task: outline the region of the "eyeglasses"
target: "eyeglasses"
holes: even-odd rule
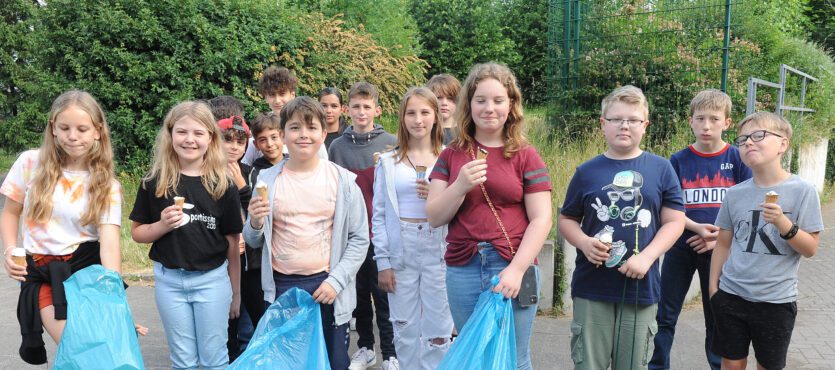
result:
[[[752,142],[758,142],[763,140],[766,136],[768,134],[782,138],[784,136],[765,130],[759,130],[747,135],[740,135],[734,139],[734,143],[738,146],[743,146],[747,141],[750,138]]]
[[[614,119],[604,118],[607,123],[613,126],[618,127],[625,123],[631,128],[636,128],[643,124],[646,120],[631,119],[627,119],[615,118]]]

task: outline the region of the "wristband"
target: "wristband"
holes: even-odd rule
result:
[[[785,240],[787,240],[791,239],[797,235],[799,228],[797,224],[793,222],[793,224],[789,231],[785,234],[781,234],[780,237]]]

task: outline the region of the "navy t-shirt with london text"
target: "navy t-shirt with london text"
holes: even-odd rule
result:
[[[632,255],[633,249],[643,250],[652,240],[660,226],[661,209],[665,207],[680,211],[684,211],[681,189],[675,172],[667,159],[644,151],[638,157],[625,160],[616,160],[600,155],[578,166],[569,185],[561,212],[562,215],[579,219],[583,233],[597,238],[604,233],[612,233],[612,247],[610,251],[610,260],[598,268],[587,260],[584,254],[577,252],[576,267],[571,281],[572,296],[596,301],[621,302],[625,283],[627,291],[626,302],[635,302],[636,281],[638,281],[638,303],[644,305],[658,303],[660,296],[660,274],[657,260],[642,280],[628,279],[616,269]]]
[[[751,171],[741,160],[738,148],[727,144],[723,149],[715,153],[702,153],[695,149],[692,145],[675,153],[670,157],[670,161],[679,178],[683,194],[686,216],[698,224],[711,224],[715,222],[726,193],[729,188],[748,179],[752,176]],[[678,248],[692,249],[685,241],[695,234],[686,229],[674,246]]]
[[[225,235],[241,233],[243,226],[241,206],[237,187],[230,181],[227,190],[220,199],[214,200],[202,184],[200,177],[181,175],[175,194],[185,198],[186,205],[183,210],[188,219],[183,225],[163,235],[152,244],[149,254],[150,259],[160,263],[165,267],[175,269],[179,268],[191,271],[208,271],[221,266],[226,259],[228,244]],[[151,179],[139,187],[133,209],[130,215],[130,220],[144,224],[150,224],[159,221],[163,209],[174,204],[173,195],[169,198],[155,197],[156,179]]]

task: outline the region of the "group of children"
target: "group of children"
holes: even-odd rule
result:
[[[258,90],[272,109],[246,124],[243,106],[232,96],[178,103],[167,114],[157,137],[151,169],[142,180],[130,215],[132,239],[151,244],[149,255],[154,262],[155,296],[174,368],[224,368],[242,352],[268,305],[290,288],[304,289],[319,303],[328,358],[333,369],[364,369],[376,363],[373,328],[375,315],[385,369],[435,369],[450,347],[455,328],[462,329],[494,274],[500,278],[493,290],[512,300],[518,368],[532,369],[529,345],[537,308],[536,296],[519,292],[539,285],[538,254],[552,226],[551,180],[545,163],[526,138],[522,96],[513,73],[504,65],[489,63],[474,66],[462,85],[450,75],[438,75],[405,93],[400,103],[396,137],[374,122],[381,112],[376,86],[362,81],[351,86],[345,102],[339,90],[328,86],[315,99],[296,96],[297,79],[287,68],[269,67],[258,82]],[[814,255],[822,225],[818,195],[813,186],[784,170],[779,161],[789,146],[792,127],[778,115],[759,112],[740,121],[734,147],[724,142],[721,135],[730,125],[730,98],[716,90],[701,91],[690,104],[690,122],[696,141],[667,160],[639,149],[649,121],[648,102],[639,88],[624,85],[603,99],[600,124],[608,150],[576,168],[558,218],[560,233],[579,250],[571,286],[575,309],[571,327],[571,357],[577,369],[668,368],[675,324],[694,271],[700,273],[707,331],[705,349],[711,368],[744,368],[751,341],[761,368],[782,369],[796,315],[798,257]],[[92,263],[120,272],[121,187],[114,177],[112,151],[105,115],[91,95],[74,89],[59,96],[53,104],[40,149],[25,152],[16,160],[0,190],[8,198],[0,220],[7,274],[23,283],[17,310],[23,337],[20,354],[30,364],[46,362],[41,326],[59,343],[66,320],[66,304],[60,282]],[[348,357],[349,322],[355,316],[359,350]],[[26,256],[25,266],[14,261],[19,225]]]
[[[797,273],[800,256],[811,257],[819,245],[819,232],[823,230],[818,194],[813,185],[786,171],[780,161],[790,146],[792,127],[782,116],[765,112],[750,115],[738,123],[734,147],[724,141],[722,135],[730,126],[731,99],[723,92],[711,89],[699,92],[690,103],[689,121],[696,142],[671,156],[670,161],[642,150],[639,146],[649,124],[647,98],[635,86],[622,86],[603,99],[600,125],[607,143],[607,151],[579,166],[570,182],[558,222],[560,233],[579,250],[571,286],[575,313],[571,325],[571,355],[576,369],[669,369],[671,348],[677,319],[694,273],[700,274],[706,328],[705,349],[708,366],[713,369],[746,369],[749,345],[753,345],[759,369],[783,369],[797,311]],[[665,254],[660,270],[658,259]]]

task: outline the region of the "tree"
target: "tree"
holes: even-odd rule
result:
[[[429,74],[449,73],[463,79],[473,64],[490,61],[513,65],[519,61],[521,57],[503,19],[508,15],[502,1],[460,0],[412,0],[410,11],[418,26],[422,51],[419,55],[430,64]]]
[[[0,130],[0,138],[4,143],[5,147],[19,146],[23,143],[36,140],[40,133],[27,127],[15,127],[19,130],[12,131],[7,128],[11,126],[6,120],[17,115],[19,103],[26,98],[21,89],[30,68],[28,54],[31,30],[31,18],[38,6],[31,0],[7,0],[0,9],[0,123],[8,129]]]
[[[831,0],[809,0],[809,6],[806,13],[812,23],[810,37],[814,41],[820,44],[830,55],[835,56],[835,1]]]

